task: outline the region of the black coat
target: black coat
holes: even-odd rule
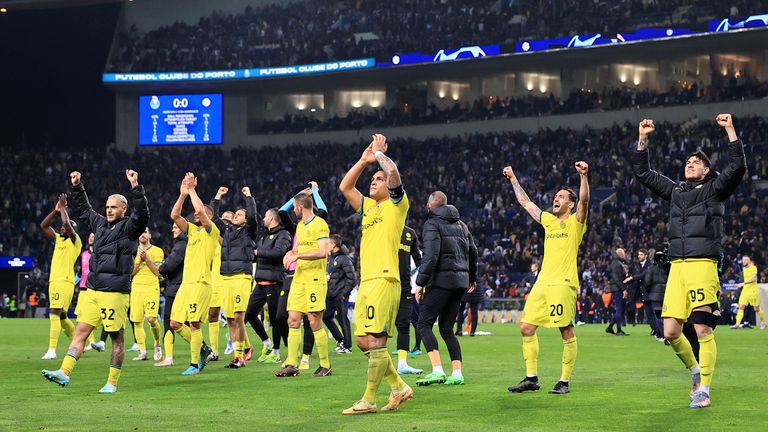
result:
[[[609,268],[609,273],[610,291],[614,293],[617,292],[623,291],[626,289],[625,285],[623,281],[627,276],[626,271],[626,267],[625,263],[618,258],[614,253],[614,259]]]
[[[283,265],[283,258],[288,251],[292,248],[292,235],[281,225],[269,230],[257,243],[256,269],[254,278],[257,282],[260,281],[283,282],[285,278],[285,271]]]
[[[666,271],[658,264],[654,263],[648,267],[644,274],[642,288],[643,286],[643,294],[648,301],[659,302],[663,302],[667,280],[668,278]]]
[[[629,293],[629,299],[633,301],[639,299],[642,292],[642,286],[644,278],[644,274],[650,266],[650,260],[646,260],[644,268],[640,262],[632,266],[631,271],[632,280],[628,287]],[[644,299],[648,299],[645,296]]]
[[[220,201],[215,199],[210,202],[213,210],[213,220],[220,232],[222,240],[220,275],[226,275],[245,274],[252,275],[252,267],[254,255],[255,242],[258,232],[258,224],[255,200],[251,197],[246,197],[246,223],[239,227],[223,220],[218,216]]]
[[[341,250],[331,255],[328,261],[328,273],[329,277],[328,284],[328,298],[347,297],[353,290],[357,283],[357,276],[352,261],[348,255],[348,249],[343,245]]]
[[[159,273],[167,280],[164,292],[166,297],[171,297],[176,295],[183,278],[183,266],[187,244],[187,236],[183,232],[179,237],[174,240],[172,249],[159,268]]]
[[[453,205],[446,205],[431,210],[423,227],[422,236],[423,247],[421,264],[416,282],[418,286],[438,287],[448,289],[467,289],[469,284],[477,282],[477,250],[472,237],[466,225],[461,221],[458,210]]]
[[[113,222],[108,222],[106,218],[92,209],[82,183],[72,188],[72,200],[79,219],[86,229],[95,234],[92,257],[89,264],[90,270],[87,283],[88,288],[98,291],[130,293],[131,289],[131,282],[135,256],[137,252],[139,236],[145,231],[149,218],[149,209],[143,186],[138,185],[130,191],[127,198],[131,214]]]
[[[723,173],[719,174],[713,170],[702,180],[698,182],[686,181],[676,182],[650,169],[648,151],[635,151],[632,157],[633,172],[639,182],[646,186],[651,192],[670,203],[669,234],[670,241],[669,254],[670,259],[683,258],[703,258],[720,259],[722,252],[721,242],[723,231],[724,202],[732,195],[746,173],[746,162],[742,140],[738,140],[728,145],[728,164]]]
[[[398,255],[399,261],[399,267],[400,279],[402,291],[410,293],[411,289],[411,259],[412,257],[418,270],[422,261],[422,255],[419,249],[418,237],[416,232],[412,227],[405,226],[401,238]]]

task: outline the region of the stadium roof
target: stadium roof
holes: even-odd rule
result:
[[[0,7],[5,8],[10,12],[21,10],[35,10],[40,9],[63,8],[83,6],[88,6],[101,4],[116,3],[124,2],[126,0],[0,0]]]

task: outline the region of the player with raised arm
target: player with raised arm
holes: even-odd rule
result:
[[[343,414],[377,413],[376,394],[381,381],[386,378],[391,390],[388,403],[383,407],[384,411],[395,410],[413,396],[413,390],[400,377],[395,368],[386,346],[388,338],[394,336],[396,319],[401,293],[399,258],[400,241],[409,207],[408,197],[405,193],[397,166],[386,154],[388,146],[385,135],[376,134],[360,158],[347,172],[339,187],[349,205],[362,216],[362,234],[360,252],[360,282],[354,310],[356,343],[368,358],[367,386],[363,397],[349,408],[344,410]],[[377,162],[381,168],[372,175],[369,188],[369,197],[365,197],[355,186],[360,176],[368,166]]]
[[[211,351],[204,342],[200,324],[207,317],[211,294],[211,272],[214,250],[219,240],[219,230],[212,221],[213,213],[209,207],[205,206],[196,192],[197,178],[191,173],[187,173],[180,187],[180,194],[171,212],[171,218],[188,239],[183,269],[182,283],[177,293],[171,313],[171,327],[185,339],[190,342],[190,366],[181,374],[185,376],[199,374],[206,365],[207,358]],[[183,204],[187,197],[192,201],[195,223],[188,222],[181,214]],[[188,327],[184,322],[190,322]]]
[[[125,174],[132,187],[129,195],[132,208],[130,216],[126,215],[129,200],[123,195],[113,194],[107,199],[105,216],[97,213],[91,206],[81,180],[81,173],[76,171],[70,174],[74,206],[82,223],[95,235],[93,256],[90,261],[90,271],[87,283],[91,290],[82,308],[72,341],[59,369],[54,371],[43,370],[42,375],[47,379],[62,386],[67,386],[76,363],[82,354],[85,341],[94,329],[102,324],[112,339],[112,351],[108,378],[100,393],[116,393],[125,353],[124,340],[124,326],[127,316],[134,256],[137,252],[137,240],[146,228],[149,218],[149,210],[143,187],[138,183],[138,172],[126,169]]]
[[[574,330],[577,292],[579,285],[577,265],[578,250],[584,236],[588,214],[590,194],[588,178],[588,163],[580,161],[575,163],[575,168],[580,177],[580,188],[578,198],[575,192],[567,188],[560,189],[554,196],[551,213],[542,211],[527,195],[510,166],[504,167],[503,174],[510,181],[518,202],[532,218],[543,226],[545,233],[543,260],[537,280],[530,292],[524,307],[520,328],[523,340],[522,349],[526,367],[526,375],[522,382],[507,389],[515,393],[538,390],[540,386],[537,373],[539,344],[536,332],[538,327],[559,328],[563,341],[562,370],[560,379],[549,394],[564,394],[569,392],[569,383],[577,354],[577,340]]]
[[[151,234],[148,228],[139,236],[139,247],[134,264],[130,302],[129,319],[134,325],[134,331],[139,349],[139,355],[131,360],[138,361],[148,360],[146,346],[146,333],[144,327],[144,319],[149,323],[154,344],[154,352],[153,357],[156,362],[162,360],[162,349],[160,345],[161,331],[160,324],[157,318],[159,310],[160,298],[160,290],[159,267],[163,262],[165,255],[162,249],[150,243]]]
[[[742,271],[743,281],[737,284],[738,288],[742,288],[738,301],[738,310],[735,323],[731,328],[736,329],[741,328],[741,323],[743,319],[745,307],[751,305],[760,318],[760,328],[765,329],[767,324],[764,312],[760,309],[758,286],[758,270],[756,266],[749,255],[742,255]]]
[[[691,372],[693,385],[690,395],[689,408],[702,408],[710,406],[709,392],[717,356],[717,350],[713,331],[720,319],[718,296],[719,288],[718,262],[723,252],[722,243],[725,202],[735,191],[747,171],[743,144],[736,133],[731,114],[719,114],[715,120],[725,131],[729,140],[727,166],[721,174],[713,170],[709,158],[700,149],[688,155],[685,161],[685,181],[676,182],[649,168],[649,136],[656,130],[652,119],[644,119],[639,125],[639,137],[636,151],[632,155],[632,169],[637,180],[657,196],[670,203],[670,217],[668,227],[670,245],[668,252],[671,263],[662,309],[664,335],[678,357]],[[682,333],[684,322],[693,323],[699,341],[699,362],[697,362],[691,344]]]
[[[76,223],[70,220],[67,210],[67,199],[66,194],[60,194],[54,209],[48,214],[40,224],[41,229],[46,237],[54,240],[54,249],[49,274],[49,289],[50,309],[49,313],[50,325],[48,351],[43,355],[42,360],[49,360],[57,358],[56,349],[60,333],[63,330],[71,340],[76,326],[67,317],[67,311],[73,298],[75,282],[74,266],[82,247],[82,242],[76,231]],[[57,214],[61,217],[61,225],[58,233],[51,227]]]

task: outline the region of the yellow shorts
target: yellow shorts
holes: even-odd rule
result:
[[[182,283],[176,295],[171,312],[170,319],[179,323],[190,322],[205,322],[207,320],[211,297],[211,285],[203,282],[196,282],[192,283]]]
[[[159,288],[149,287],[140,287],[134,286],[130,295],[130,309],[129,318],[132,322],[137,323],[142,322],[145,317],[157,317],[158,313],[160,296],[160,292]]]
[[[79,288],[79,291],[77,303],[75,309],[75,314],[78,318],[81,315],[82,311],[82,306],[86,301],[87,303],[87,297],[88,297],[91,290],[90,290],[86,288]]]
[[[71,304],[74,293],[74,283],[66,281],[51,281],[49,284],[49,293],[50,309],[61,309],[66,312]]]
[[[78,321],[96,327],[103,325],[107,332],[113,332],[121,330],[124,326],[126,320],[129,303],[129,293],[108,292],[93,290],[88,290],[88,294],[82,304]]]
[[[389,337],[394,335],[396,318],[399,307],[402,288],[398,280],[384,278],[376,278],[361,282],[357,294],[354,310],[355,336],[363,336],[370,334],[386,333]]]
[[[319,312],[325,310],[326,305],[327,287],[327,282],[309,283],[304,283],[293,281],[288,295],[287,304],[287,311],[293,311],[300,312],[305,314],[311,312]]]
[[[748,288],[743,288],[738,300],[738,304],[745,306],[750,305],[754,307],[760,307],[759,298],[759,293],[757,287],[753,286]]]
[[[666,317],[687,320],[694,309],[718,302],[717,293],[720,287],[716,260],[708,259],[678,259],[672,261],[666,288],[662,310],[662,317]]]
[[[222,278],[223,276],[219,278],[213,278],[213,280],[209,305],[209,308],[218,308],[222,307],[223,303],[223,287],[224,283]]]
[[[538,326],[549,328],[559,328],[575,325],[577,291],[577,287],[566,285],[555,285],[535,284],[531,290],[524,307],[521,322]]]
[[[242,274],[238,275],[223,276],[222,291],[223,302],[222,306],[225,318],[234,318],[234,314],[238,312],[243,312],[247,309],[247,305],[250,297],[251,287],[251,276],[247,274]]]

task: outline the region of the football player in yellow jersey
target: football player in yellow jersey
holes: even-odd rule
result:
[[[162,349],[160,343],[161,331],[160,324],[157,319],[160,300],[159,267],[165,257],[162,249],[150,243],[151,234],[148,228],[139,236],[139,245],[134,264],[131,293],[130,294],[130,309],[129,318],[134,325],[134,333],[139,349],[139,355],[132,360],[137,361],[148,360],[146,348],[146,333],[143,324],[145,317],[150,326],[154,344],[154,361],[162,360]]]
[[[755,311],[758,315],[760,319],[760,328],[765,329],[767,325],[765,315],[759,305],[759,294],[757,285],[758,281],[758,270],[756,266],[748,255],[742,256],[743,274],[743,282],[736,285],[742,290],[738,300],[738,310],[735,325],[730,328],[735,329],[741,328],[741,322],[744,316],[744,311],[747,305],[752,305]]]
[[[39,225],[46,237],[55,240],[55,245],[49,273],[50,324],[49,341],[49,348],[42,358],[44,360],[56,359],[56,348],[62,327],[67,335],[71,339],[75,328],[74,324],[67,318],[67,311],[73,298],[75,282],[74,265],[82,248],[82,242],[75,230],[77,225],[68,217],[66,194],[61,194],[54,208]],[[62,223],[58,233],[51,227],[57,214],[60,215]]]
[[[578,250],[585,232],[589,206],[588,163],[580,161],[575,163],[575,168],[581,178],[578,199],[575,192],[569,189],[561,189],[554,196],[551,213],[542,211],[526,194],[511,167],[504,167],[503,174],[510,182],[519,203],[534,220],[543,226],[545,233],[544,250],[541,269],[524,307],[520,328],[523,340],[522,349],[526,367],[526,376],[519,384],[509,387],[510,392],[536,391],[540,388],[537,371],[539,344],[536,332],[539,327],[558,328],[563,339],[562,370],[561,377],[549,394],[564,394],[569,392],[569,382],[577,354],[577,341],[574,330],[577,292],[579,285],[577,265]]]
[[[377,413],[376,394],[382,380],[386,378],[391,390],[388,403],[382,409],[386,411],[395,410],[413,396],[413,390],[400,378],[387,351],[387,339],[395,333],[395,321],[399,306],[401,290],[399,270],[399,246],[409,206],[408,198],[404,191],[400,175],[396,165],[385,153],[388,147],[385,136],[377,133],[358,161],[346,174],[339,187],[349,205],[362,216],[362,234],[360,252],[360,282],[354,311],[356,343],[368,358],[367,386],[363,397],[341,414]],[[372,175],[369,188],[370,199],[354,187],[366,167],[377,162],[381,168]]]
[[[283,257],[283,266],[288,269],[296,262],[296,268],[287,301],[288,321],[289,330],[287,348],[288,352],[283,368],[275,372],[277,377],[295,376],[299,374],[298,363],[299,348],[301,344],[301,328],[304,315],[308,317],[320,358],[320,365],[312,376],[319,377],[331,375],[331,367],[328,355],[328,337],[322,320],[326,304],[327,290],[327,278],[326,274],[327,258],[332,248],[328,226],[324,219],[315,215],[314,204],[311,193],[303,192],[294,197],[294,213],[300,219],[297,224],[295,247]]]
[[[219,320],[221,311],[223,296],[223,279],[220,272],[222,257],[222,238],[220,236],[215,245],[211,274],[211,297],[208,315],[208,334],[212,352],[207,357],[206,361],[219,361],[219,351],[220,329]],[[232,217],[231,212],[227,211],[221,214],[221,219],[230,221]],[[216,199],[220,199],[218,192]]]
[[[213,213],[210,207],[204,205],[196,191],[197,179],[192,173],[187,173],[180,187],[180,195],[173,207],[171,217],[178,227],[187,235],[188,239],[184,263],[182,283],[177,293],[171,313],[171,327],[190,343],[190,366],[181,374],[185,376],[198,374],[204,369],[208,356],[213,351],[204,343],[200,325],[208,315],[211,293],[211,270],[214,251],[219,239],[219,230],[211,220]],[[188,196],[193,204],[195,223],[191,223],[181,216],[182,205]]]

